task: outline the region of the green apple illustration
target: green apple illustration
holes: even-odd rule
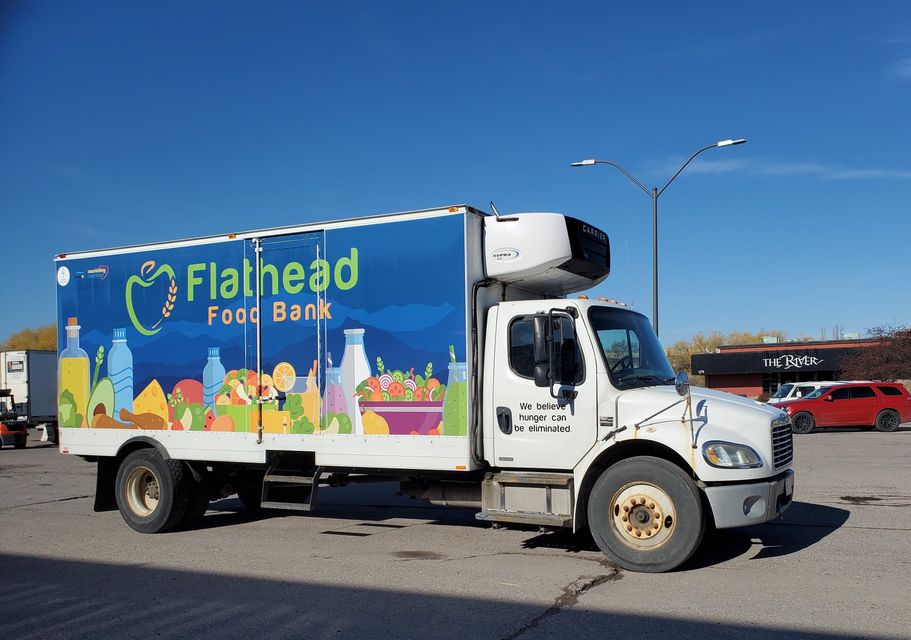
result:
[[[177,285],[174,271],[168,264],[161,265],[156,269],[156,264],[154,260],[148,260],[141,266],[140,275],[133,275],[128,278],[126,285],[125,297],[128,314],[135,328],[143,335],[150,336],[154,335],[160,331],[162,321],[170,316],[175,304],[177,295]],[[149,329],[138,319],[134,308],[132,295],[134,284],[146,289],[153,285],[162,274],[169,279],[168,293],[163,303],[160,316]]]

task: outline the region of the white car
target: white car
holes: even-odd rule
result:
[[[831,386],[837,384],[871,382],[867,380],[852,380],[848,381],[811,381],[788,383],[782,384],[774,394],[768,399],[767,403],[774,403],[800,399],[820,388]]]

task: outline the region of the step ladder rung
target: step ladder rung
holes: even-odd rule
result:
[[[280,483],[303,484],[307,484],[312,485],[314,482],[314,478],[310,476],[290,475],[268,474],[264,477],[264,481],[268,483]]]

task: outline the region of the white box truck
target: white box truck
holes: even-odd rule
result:
[[[787,415],[772,407],[724,393],[689,388],[682,376],[676,378],[646,316],[614,301],[565,297],[601,282],[611,270],[609,240],[603,230],[556,212],[495,216],[460,206],[58,255],[56,265],[60,336],[58,405],[62,452],[97,462],[96,510],[117,509],[132,529],[152,533],[190,525],[211,501],[235,493],[248,508],[314,509],[319,487],[395,478],[405,494],[442,504],[476,507],[478,520],[590,529],[600,549],[619,566],[640,571],[667,571],[687,560],[699,546],[707,522],[721,528],[752,525],[775,518],[789,506],[793,493],[791,434]]]
[[[13,400],[13,409],[18,421],[24,421],[30,428],[44,424],[52,437],[57,418],[56,382],[57,368],[57,353],[52,350],[10,350],[0,352],[0,389],[8,390]]]

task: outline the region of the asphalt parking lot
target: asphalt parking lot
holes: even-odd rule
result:
[[[528,529],[500,529],[476,522],[470,510],[440,508],[394,496],[394,484],[321,491],[318,514],[249,517],[235,498],[212,503],[200,529],[152,536],[132,532],[115,512],[93,514],[94,466],[32,439],[27,450],[0,450],[0,638],[138,637],[193,638],[541,638],[911,638],[911,460],[911,424],[892,434],[844,430],[796,436],[797,480],[795,502],[782,521],[751,528],[716,532],[683,569],[664,575],[636,574],[612,568],[586,537]]]

